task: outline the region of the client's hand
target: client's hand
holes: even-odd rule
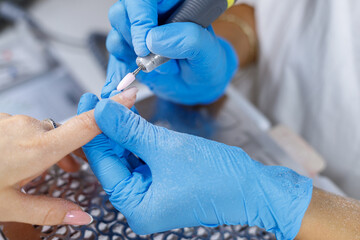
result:
[[[88,95],[82,99],[79,109],[81,113],[95,107],[95,119],[103,133],[84,147],[84,151],[95,174],[110,197],[111,202],[127,219],[130,226],[136,233],[143,234],[165,231],[170,229],[203,225],[214,226],[225,224],[230,225],[256,225],[275,233],[278,239],[293,239],[299,231],[302,219],[312,197],[312,181],[284,167],[266,166],[253,160],[241,149],[194,136],[175,132],[153,125],[121,105],[109,99],[98,102],[95,96]],[[147,164],[139,164],[129,150],[140,158]]]
[[[87,143],[101,132],[97,126],[94,119],[93,111],[89,111],[78,116],[70,120],[60,127],[53,129],[47,121],[39,121],[30,117],[21,115],[13,116],[2,113],[0,115],[0,221],[5,222],[21,222],[39,225],[48,225],[67,224],[78,225],[89,224],[92,220],[91,216],[84,212],[80,207],[73,203],[62,199],[52,198],[44,196],[35,196],[26,194],[21,191],[22,184],[40,175],[50,167],[69,154]],[[113,97],[112,99],[130,108],[134,103],[136,93],[133,89]]]

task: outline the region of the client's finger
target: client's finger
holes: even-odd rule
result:
[[[103,134],[100,134],[91,141],[83,147],[84,151],[88,158],[90,166],[94,173],[97,177],[102,185],[106,193],[111,193],[116,185],[121,181],[131,175],[130,169],[131,167],[124,155],[124,149],[118,149],[115,151],[112,145],[107,137]],[[87,95],[82,97],[79,103],[78,114],[83,113],[95,108],[99,100],[92,95]]]
[[[47,197],[45,196],[34,196],[25,194],[12,189],[5,193],[7,199],[6,206],[0,206],[3,218],[10,222],[21,222],[36,225],[58,225],[62,224],[79,225],[86,225],[92,223],[92,217],[88,214],[82,211],[80,207],[73,203],[64,199]]]
[[[67,172],[76,172],[80,169],[80,165],[71,155],[67,155],[56,164],[62,169]]]
[[[40,172],[36,174],[35,174],[32,176],[23,180],[18,183],[18,187],[21,188],[23,187],[32,181],[36,178],[40,176],[41,176],[45,177],[47,173],[47,171],[43,171],[45,172]]]
[[[73,154],[85,161],[87,162],[87,159],[85,154],[83,150],[81,149],[83,148],[80,148],[78,149],[74,151],[73,150]]]
[[[81,167],[81,163],[75,158],[79,158],[82,160],[86,162],[88,162],[86,157],[85,154],[81,148],[79,148],[63,158],[63,159],[58,162],[57,165],[62,169],[67,172],[75,172],[79,171]]]
[[[10,117],[11,117],[11,115],[6,113],[0,113],[0,120],[6,119]]]
[[[73,118],[60,127],[48,132],[45,132],[42,138],[42,143],[48,150],[39,162],[43,168],[47,168],[68,154],[81,147],[90,141],[99,134],[102,133],[98,127],[94,118],[94,111],[92,110],[79,115]],[[134,104],[136,99],[136,95],[138,90],[135,88],[131,88],[113,97],[112,100],[113,100],[127,107],[127,108],[131,108]]]
[[[41,121],[41,124],[44,130],[49,131],[54,129],[59,126],[60,126],[60,125],[56,123],[52,120],[51,119],[48,119]]]
[[[73,154],[69,154],[59,161],[57,164],[60,168],[67,172],[77,172],[80,168],[80,164],[76,161],[72,155]],[[56,128],[61,126],[61,124],[57,123],[50,119],[46,119],[41,122],[43,127],[46,131],[50,131]],[[77,149],[72,153],[79,157],[85,159],[85,155],[81,149]]]

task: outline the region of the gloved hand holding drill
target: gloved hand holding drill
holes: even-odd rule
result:
[[[165,1],[143,0],[139,1],[123,0],[116,3],[110,11],[110,21],[113,27],[107,41],[107,47],[111,54],[108,71],[108,78],[101,97],[107,97],[117,86],[123,77],[137,68],[136,63],[136,56],[147,56],[150,52],[173,59],[149,73],[138,73],[138,80],[147,85],[160,97],[182,104],[206,104],[217,100],[223,93],[235,72],[238,64],[236,53],[226,41],[216,36],[211,27],[206,29],[194,23],[174,23],[158,26],[158,17],[162,17],[180,1]]]

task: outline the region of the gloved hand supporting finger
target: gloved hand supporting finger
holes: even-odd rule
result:
[[[156,150],[162,148],[162,145],[157,145],[154,141],[157,133],[160,136],[168,136],[165,134],[160,134],[161,131],[166,131],[166,129],[154,126],[138,115],[121,105],[111,100],[106,99],[98,103],[94,113],[96,122],[105,135],[122,146],[135,154],[145,161],[149,166],[154,163],[150,162],[150,160],[155,153],[156,155]],[[160,141],[163,143],[167,141]]]
[[[89,161],[90,166],[102,185],[105,191],[109,194],[111,194],[116,185],[123,180],[130,177],[132,169],[140,165],[139,160],[131,155],[131,154],[120,146],[114,149],[113,145],[108,137],[103,134],[100,134],[93,139],[90,143],[86,144],[83,148]],[[80,113],[88,111],[94,108],[98,102],[97,96],[90,94],[84,94],[80,101],[78,111]]]

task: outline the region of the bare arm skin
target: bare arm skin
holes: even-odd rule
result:
[[[255,62],[256,60],[256,55],[252,54],[252,52],[258,48],[256,45],[256,49],[252,45],[249,40],[249,38],[244,32],[244,28],[235,23],[224,20],[220,17],[219,19],[213,23],[213,26],[215,33],[230,42],[235,49],[239,58],[240,62],[240,67],[244,67]],[[241,21],[251,29],[255,34],[255,44],[257,45],[257,40],[255,18],[255,12],[254,8],[244,4],[240,4],[242,5],[235,6],[227,10],[223,15],[233,15]]]
[[[352,199],[342,197],[314,188],[312,199],[308,209],[303,219],[301,228],[296,239],[299,240],[336,240],[343,239],[360,240],[360,202]]]

